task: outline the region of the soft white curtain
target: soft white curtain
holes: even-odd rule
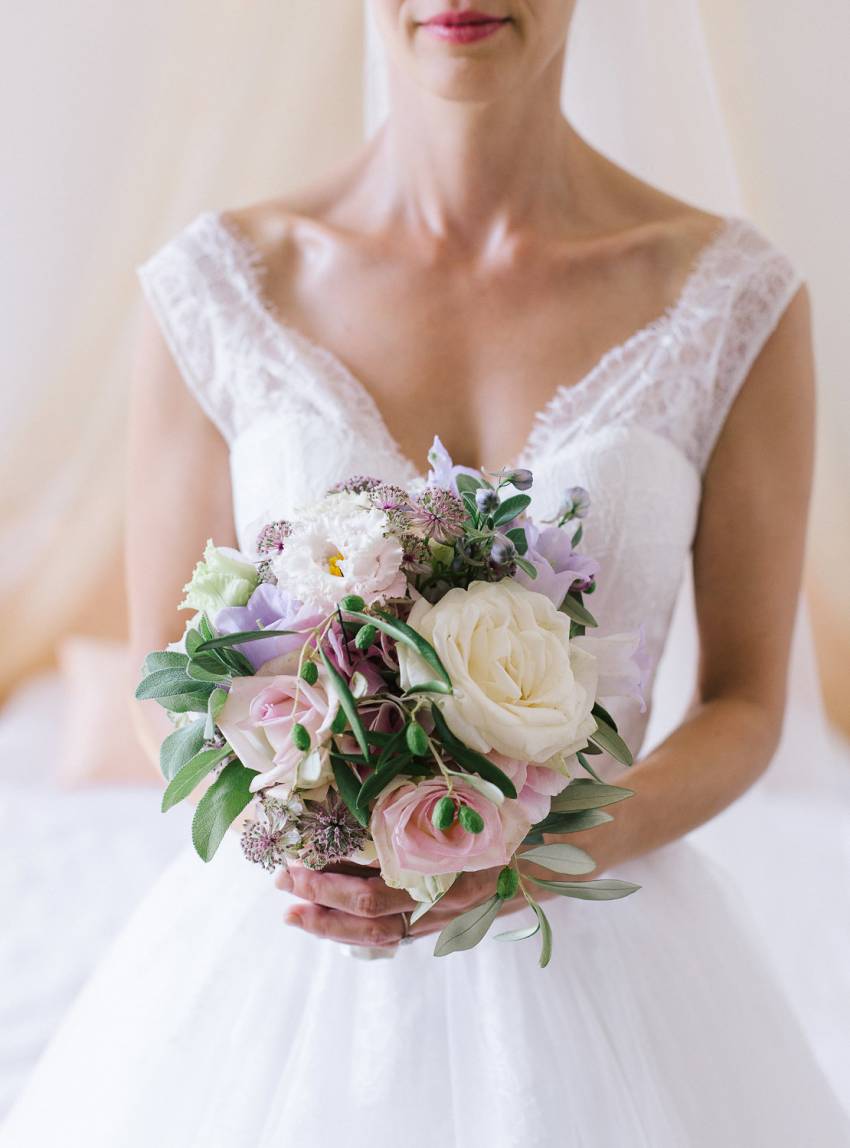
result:
[[[4,654],[0,667],[0,694],[49,655],[57,637],[70,630],[121,635],[123,627],[121,548],[123,423],[135,325],[142,302],[133,268],[198,211],[282,194],[325,170],[361,142],[362,11],[349,0],[252,0],[149,0],[144,4],[116,4],[108,0],[34,0],[5,10],[0,58],[0,115],[4,119],[0,215],[6,224],[0,273],[0,371],[6,395],[0,410],[0,579]]]

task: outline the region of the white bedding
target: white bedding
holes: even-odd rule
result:
[[[75,994],[106,947],[156,877],[189,838],[190,809],[176,808],[166,818],[157,811],[159,796],[156,787],[60,790],[53,780],[62,705],[62,687],[58,675],[36,679],[18,692],[0,715],[0,1025],[0,1121]]]

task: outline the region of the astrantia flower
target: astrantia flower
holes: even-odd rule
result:
[[[286,539],[291,532],[291,524],[283,519],[268,524],[263,527],[258,536],[256,546],[258,553],[271,555],[280,553],[284,548]]]
[[[358,595],[368,604],[404,595],[407,581],[402,570],[403,549],[399,539],[388,533],[386,515],[369,505],[367,496],[342,493],[328,496],[300,516],[287,540],[285,550],[272,563],[280,588],[314,609],[331,612],[345,595]]]
[[[426,536],[440,543],[447,543],[462,534],[466,515],[465,507],[459,497],[448,490],[435,487],[427,487],[414,502],[411,519],[413,526],[423,531]]]
[[[247,825],[241,836],[241,847],[247,859],[270,871],[286,863],[287,858],[301,841],[301,835],[296,825],[296,817],[303,813],[304,805],[299,800],[287,801],[263,797],[260,802],[260,812],[258,818]]]
[[[334,862],[343,860],[362,849],[366,841],[366,831],[355,819],[336,792],[331,790],[323,804],[310,803],[298,823],[304,844],[300,859],[308,868],[321,869]]]
[[[371,476],[356,475],[340,482],[331,487],[328,494],[343,493],[352,493],[357,494],[370,491],[378,486],[382,485],[382,480]]]

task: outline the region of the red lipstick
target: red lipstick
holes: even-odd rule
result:
[[[448,11],[433,17],[420,26],[440,39],[449,42],[466,44],[486,38],[494,34],[510,22],[509,18],[498,18],[486,13],[470,10],[463,11]]]

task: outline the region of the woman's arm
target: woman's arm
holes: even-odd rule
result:
[[[177,610],[184,587],[210,536],[220,545],[235,545],[226,443],[190,393],[150,312],[146,310],[133,373],[128,450],[125,560],[130,623],[131,662],[140,668],[146,654],[180,638],[187,615]],[[137,732],[158,773],[159,744],[173,727],[156,701],[138,702],[128,699]]]
[[[746,790],[768,766],[781,735],[789,654],[801,578],[813,465],[815,390],[808,293],[801,288],[762,351],[732,407],[707,468],[693,557],[700,656],[697,696],[687,719],[655,751],[616,779],[636,792],[635,796],[615,807],[613,820],[586,834],[571,834],[570,842],[588,848],[600,864],[593,875],[676,839],[717,814]]]

